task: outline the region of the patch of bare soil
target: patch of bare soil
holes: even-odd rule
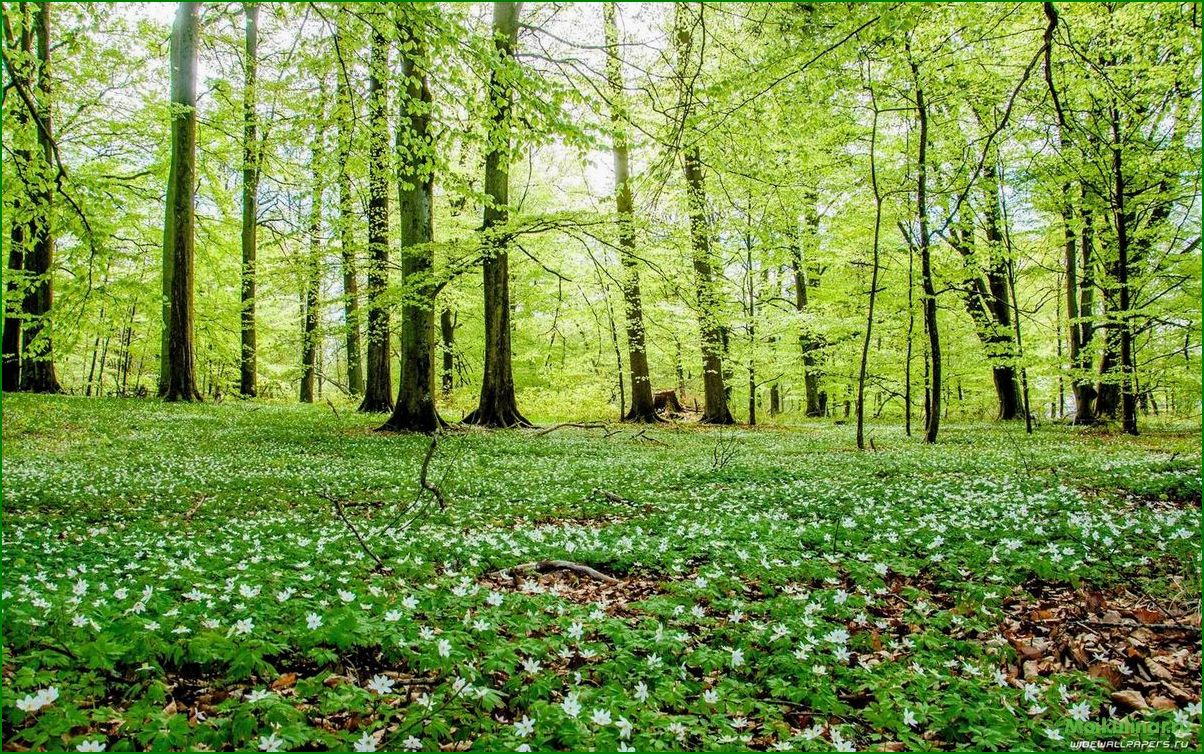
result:
[[[1104,592],[1086,588],[1048,586],[1029,598],[1004,600],[1005,619],[1001,631],[1018,653],[1018,664],[1011,669],[1016,677],[1027,678],[1080,669],[1107,682],[1113,688],[1112,701],[1122,711],[1181,708],[1201,699],[1201,616],[1198,602],[1188,610],[1172,609],[1121,589]]]

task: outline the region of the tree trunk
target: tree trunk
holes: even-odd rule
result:
[[[1119,312],[1114,324],[1119,330],[1119,356],[1122,429],[1126,434],[1137,435],[1136,375],[1133,351],[1133,334],[1131,318],[1131,301],[1129,244],[1130,220],[1126,206],[1127,183],[1124,174],[1121,146],[1122,130],[1119,108],[1114,102],[1111,113],[1112,139],[1112,162],[1114,185],[1113,205],[1117,240],[1117,260],[1115,279],[1118,289]]]
[[[441,350],[442,356],[441,380],[442,388],[445,397],[452,393],[454,386],[455,356],[454,354],[455,324],[452,311],[448,308],[442,308],[440,316],[440,332],[442,344]]]
[[[615,3],[609,2],[604,5],[605,38],[608,51],[606,73],[611,93],[611,121],[614,132],[612,149],[615,173],[615,200],[619,226],[619,246],[622,268],[622,287],[624,299],[631,397],[631,407],[622,420],[632,422],[655,422],[660,420],[655,410],[646,351],[644,322],[638,265],[635,254],[636,240],[633,213],[633,194],[631,185],[627,112],[623,83]]]
[[[792,249],[791,261],[795,284],[795,303],[801,322],[799,340],[804,368],[804,384],[806,404],[805,415],[809,417],[822,417],[819,404],[819,376],[816,366],[815,354],[819,345],[807,320],[808,298],[808,280],[805,266],[810,255],[817,247],[819,219],[816,194],[808,189],[806,196],[805,219],[800,223],[798,244]]]
[[[350,161],[354,138],[355,113],[347,70],[340,64],[337,76],[338,164],[339,212],[340,247],[342,268],[345,329],[345,343],[347,354],[347,392],[352,396],[362,395],[364,391],[364,380],[361,349],[359,300],[356,258],[356,246],[354,241],[356,212],[353,204],[352,183],[348,165]]]
[[[396,141],[399,154],[398,195],[402,274],[406,292],[402,313],[400,386],[392,415],[380,430],[433,432],[445,424],[436,411],[434,358],[435,348],[434,320],[436,287],[433,277],[434,257],[433,247],[434,147],[430,124],[432,95],[427,82],[427,55],[419,21],[411,16],[412,10],[406,7],[400,26],[400,80],[404,86],[398,97],[399,106]]]
[[[700,147],[695,144],[685,148],[683,155],[683,170],[687,191],[687,202],[691,233],[692,261],[695,274],[698,316],[703,366],[704,406],[701,423],[732,424],[734,420],[727,405],[727,393],[723,365],[723,328],[720,320],[706,202],[705,184]],[[688,128],[694,97],[691,75],[687,69],[693,64],[694,50],[693,34],[685,4],[675,7],[675,17],[679,95],[681,99],[682,123]]]
[[[168,333],[168,381],[164,397],[168,402],[201,400],[195,377],[195,355],[193,335],[194,311],[194,205],[196,126],[196,68],[199,2],[183,2],[178,4],[172,39],[172,136],[170,204],[167,208],[171,232],[169,320],[166,324]]]
[[[13,139],[12,162],[17,176],[25,176],[26,187],[18,187],[14,192],[8,264],[5,280],[5,312],[3,342],[3,367],[2,390],[7,393],[21,389],[22,331],[24,324],[24,271],[27,246],[34,234],[33,223],[23,218],[28,201],[28,179],[33,157],[28,145],[30,115],[24,107],[15,107],[13,113],[15,126],[11,134]],[[22,85],[32,90],[28,65],[33,56],[33,32],[32,17],[27,3],[20,3],[21,25],[19,37],[21,63],[10,71],[10,75],[21,78]]]
[[[388,122],[386,81],[389,55],[387,41],[381,32],[373,32],[370,56],[368,94],[370,138],[368,228],[369,260],[367,274],[367,364],[364,397],[358,410],[366,412],[384,412],[392,409],[392,383],[390,365],[390,319],[388,310],[382,301],[388,282],[388,167],[390,163],[388,136]]]
[[[492,146],[486,156],[484,190],[487,199],[482,224],[484,303],[485,337],[484,368],[479,406],[464,419],[466,423],[494,427],[530,426],[530,422],[519,412],[516,403],[512,366],[508,255],[503,227],[508,219],[508,194],[513,88],[508,78],[496,68],[491,75],[489,88],[492,111],[489,142]],[[502,67],[513,65],[521,3],[496,2],[493,6],[493,32],[495,47]]]
[[[871,186],[875,205],[875,214],[872,247],[872,259],[871,276],[866,319],[866,327],[860,356],[858,376],[856,406],[856,444],[859,450],[865,450],[864,428],[865,406],[865,393],[869,356],[869,350],[874,322],[875,308],[880,270],[880,239],[882,212],[882,199],[877,178],[876,161],[876,154],[879,112],[875,93],[871,85],[870,94],[873,107],[872,126],[869,154]]]
[[[259,166],[260,147],[257,141],[257,65],[259,3],[248,2],[243,4],[245,20],[243,116],[244,125],[242,187],[241,249],[242,253],[241,288],[241,312],[240,395],[253,398],[257,393],[257,352],[255,318],[257,233]]]
[[[317,353],[319,349],[319,333],[322,241],[321,230],[323,187],[322,183],[324,144],[324,111],[325,85],[323,77],[319,77],[319,91],[315,101],[316,111],[312,127],[311,161],[312,185],[309,228],[310,250],[303,263],[303,297],[302,372],[299,394],[300,403],[314,403],[317,378]]]
[[[723,329],[718,320],[718,297],[715,288],[713,264],[706,211],[704,179],[697,147],[687,151],[684,157],[684,168],[689,198],[693,265],[696,278],[697,300],[703,362],[704,408],[701,423],[720,424],[733,424],[734,420],[727,405],[727,393],[723,368]]]
[[[938,435],[941,413],[941,376],[942,366],[937,314],[937,301],[931,259],[930,234],[927,210],[927,165],[928,111],[923,88],[919,85],[918,68],[913,62],[911,66],[916,89],[915,95],[919,122],[919,138],[917,168],[917,212],[919,228],[918,249],[921,267],[922,306],[925,329],[927,333],[930,364],[929,381],[926,386],[927,406],[925,429],[925,443],[935,443]]]
[[[23,390],[42,393],[61,393],[55,367],[51,328],[55,242],[53,227],[54,175],[54,159],[50,46],[50,3],[38,3],[34,18],[38,66],[38,118],[41,124],[38,130],[37,177],[30,199],[33,205],[33,244],[24,261],[29,283],[24,303],[25,312],[29,319],[23,338],[25,351],[20,376]]]

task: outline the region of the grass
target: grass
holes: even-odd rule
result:
[[[1166,427],[1132,438],[1051,425],[1028,437],[1020,426],[953,425],[933,448],[886,426],[873,428],[878,452],[856,453],[850,427],[817,422],[793,429],[625,428],[453,433],[440,438],[428,476],[448,496],[444,512],[419,490],[419,472],[429,439],[372,432],[381,419],[328,408],[262,404],[166,405],[151,401],[10,396],[3,411],[3,737],[6,748],[211,749],[792,749],[1059,749],[1074,718],[1105,722],[1131,713],[1117,694],[1137,693],[1150,704],[1132,715],[1169,725],[1167,739],[1199,747],[1200,432]],[[586,565],[619,579],[613,584],[564,571],[518,573],[504,569],[555,558]],[[1096,629],[1056,634],[1048,614]],[[1067,654],[1080,633],[1092,657],[1076,665]],[[1125,641],[1139,631],[1149,634],[1135,658]],[[1162,628],[1194,611],[1196,629]],[[1104,627],[1107,610],[1133,626]],[[331,500],[339,500],[356,532],[338,518]],[[1150,677],[1151,662],[1168,671],[1165,679]]]

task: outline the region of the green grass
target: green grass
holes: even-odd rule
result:
[[[1198,601],[1200,578],[1200,432],[1164,429],[1133,438],[1045,425],[1029,438],[1020,426],[952,425],[934,448],[885,425],[872,430],[879,452],[855,452],[850,427],[815,422],[793,429],[624,428],[452,433],[440,439],[429,472],[450,503],[441,513],[417,485],[428,438],[375,434],[380,418],[317,407],[241,404],[185,406],[146,401],[10,396],[3,406],[3,737],[6,744],[55,750],[103,740],[110,750],[162,748],[258,749],[437,748],[451,744],[478,749],[829,749],[899,742],[912,749],[1053,748],[1070,713],[1108,720],[1111,688],[1081,670],[1054,665],[1037,677],[1017,677],[1021,662],[1001,632],[1012,606],[1061,586],[1132,592],[1178,605]],[[498,569],[547,558],[576,561],[622,579],[616,586],[561,574],[510,578]],[[1199,646],[1196,634],[1194,708],[1148,711],[1148,720],[1174,721],[1182,740],[1198,746]],[[341,500],[373,556],[337,517],[330,499]],[[385,527],[416,499],[422,511],[411,526]],[[23,698],[53,686],[59,697],[35,711]],[[394,682],[385,694],[369,688],[378,674]],[[1119,645],[1100,662],[1125,665]]]

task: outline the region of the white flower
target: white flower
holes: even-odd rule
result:
[[[391,692],[393,688],[394,682],[384,675],[378,674],[372,677],[367,685],[368,689],[378,694],[383,695]]]
[[[905,709],[902,717],[902,721],[906,726],[915,728],[919,723],[913,711],[909,709]]]
[[[539,660],[532,658],[527,658],[522,661],[522,665],[525,672],[532,674],[538,672],[541,668],[541,663]]]
[[[388,622],[395,622],[399,620],[402,616],[401,611],[397,610],[390,610],[385,613],[384,619]]]
[[[525,743],[521,743],[516,747],[515,752],[530,752],[531,748],[529,744]]]
[[[525,715],[524,715],[521,721],[514,723],[515,734],[522,737],[527,737],[533,733],[535,725],[535,721]]]
[[[276,599],[280,602],[286,602],[292,597],[295,592],[292,588],[286,588],[279,591],[276,595]]]
[[[76,746],[76,751],[83,752],[102,752],[106,750],[106,746],[105,742],[98,740],[88,740],[80,743]]]
[[[601,709],[595,709],[591,716],[591,721],[596,725],[603,726],[611,724],[612,720],[609,710]]]
[[[1087,721],[1090,717],[1090,705],[1085,701],[1074,705],[1069,708],[1069,713],[1072,718],[1077,721]]]
[[[641,681],[637,683],[634,698],[641,703],[646,702],[649,696],[649,692],[648,688],[644,682]]]
[[[629,739],[633,732],[633,724],[624,717],[620,717],[616,723],[619,730],[620,739]]]
[[[440,639],[437,645],[438,654],[442,657],[446,658],[450,656],[451,648],[450,640]]]
[[[254,624],[251,618],[246,618],[248,619],[237,620],[232,630],[234,634],[241,635],[248,635],[254,630]]]
[[[341,600],[345,603],[351,603],[356,599],[356,595],[350,591],[341,589],[337,591],[337,594]]]
[[[731,652],[730,664],[733,669],[741,666],[744,664],[744,655],[742,650],[738,649],[732,649]]]
[[[565,698],[561,704],[562,709],[569,717],[576,718],[582,710],[581,704],[579,702],[576,694],[571,692]]]
[[[272,692],[264,689],[254,689],[247,694],[246,699],[247,703],[254,703],[272,696]]]
[[[403,743],[404,748],[410,751],[417,751],[421,749],[422,745],[421,740],[414,736],[408,736]]]
[[[571,639],[578,640],[582,638],[583,632],[583,627],[581,623],[577,622],[573,622],[570,627],[567,633]]]
[[[503,602],[504,596],[499,592],[493,591],[487,596],[486,600],[487,604],[495,607],[500,606]]]
[[[409,610],[412,610],[418,606],[418,600],[414,596],[410,595],[403,599],[401,603],[403,607]]]
[[[712,705],[718,702],[719,696],[718,692],[713,689],[708,689],[703,694],[703,701],[708,704]]]
[[[1056,728],[1045,727],[1043,730],[1047,737],[1054,741],[1059,741],[1063,740],[1063,734]]]
[[[258,746],[260,751],[269,752],[277,752],[281,751],[284,744],[283,740],[273,732],[271,735],[259,737]]]
[[[312,612],[308,613],[306,618],[307,628],[312,631],[317,629],[323,625],[323,619],[319,614]]]
[[[359,739],[354,744],[354,751],[359,752],[376,752],[376,740],[375,735],[371,732],[365,731]]]

